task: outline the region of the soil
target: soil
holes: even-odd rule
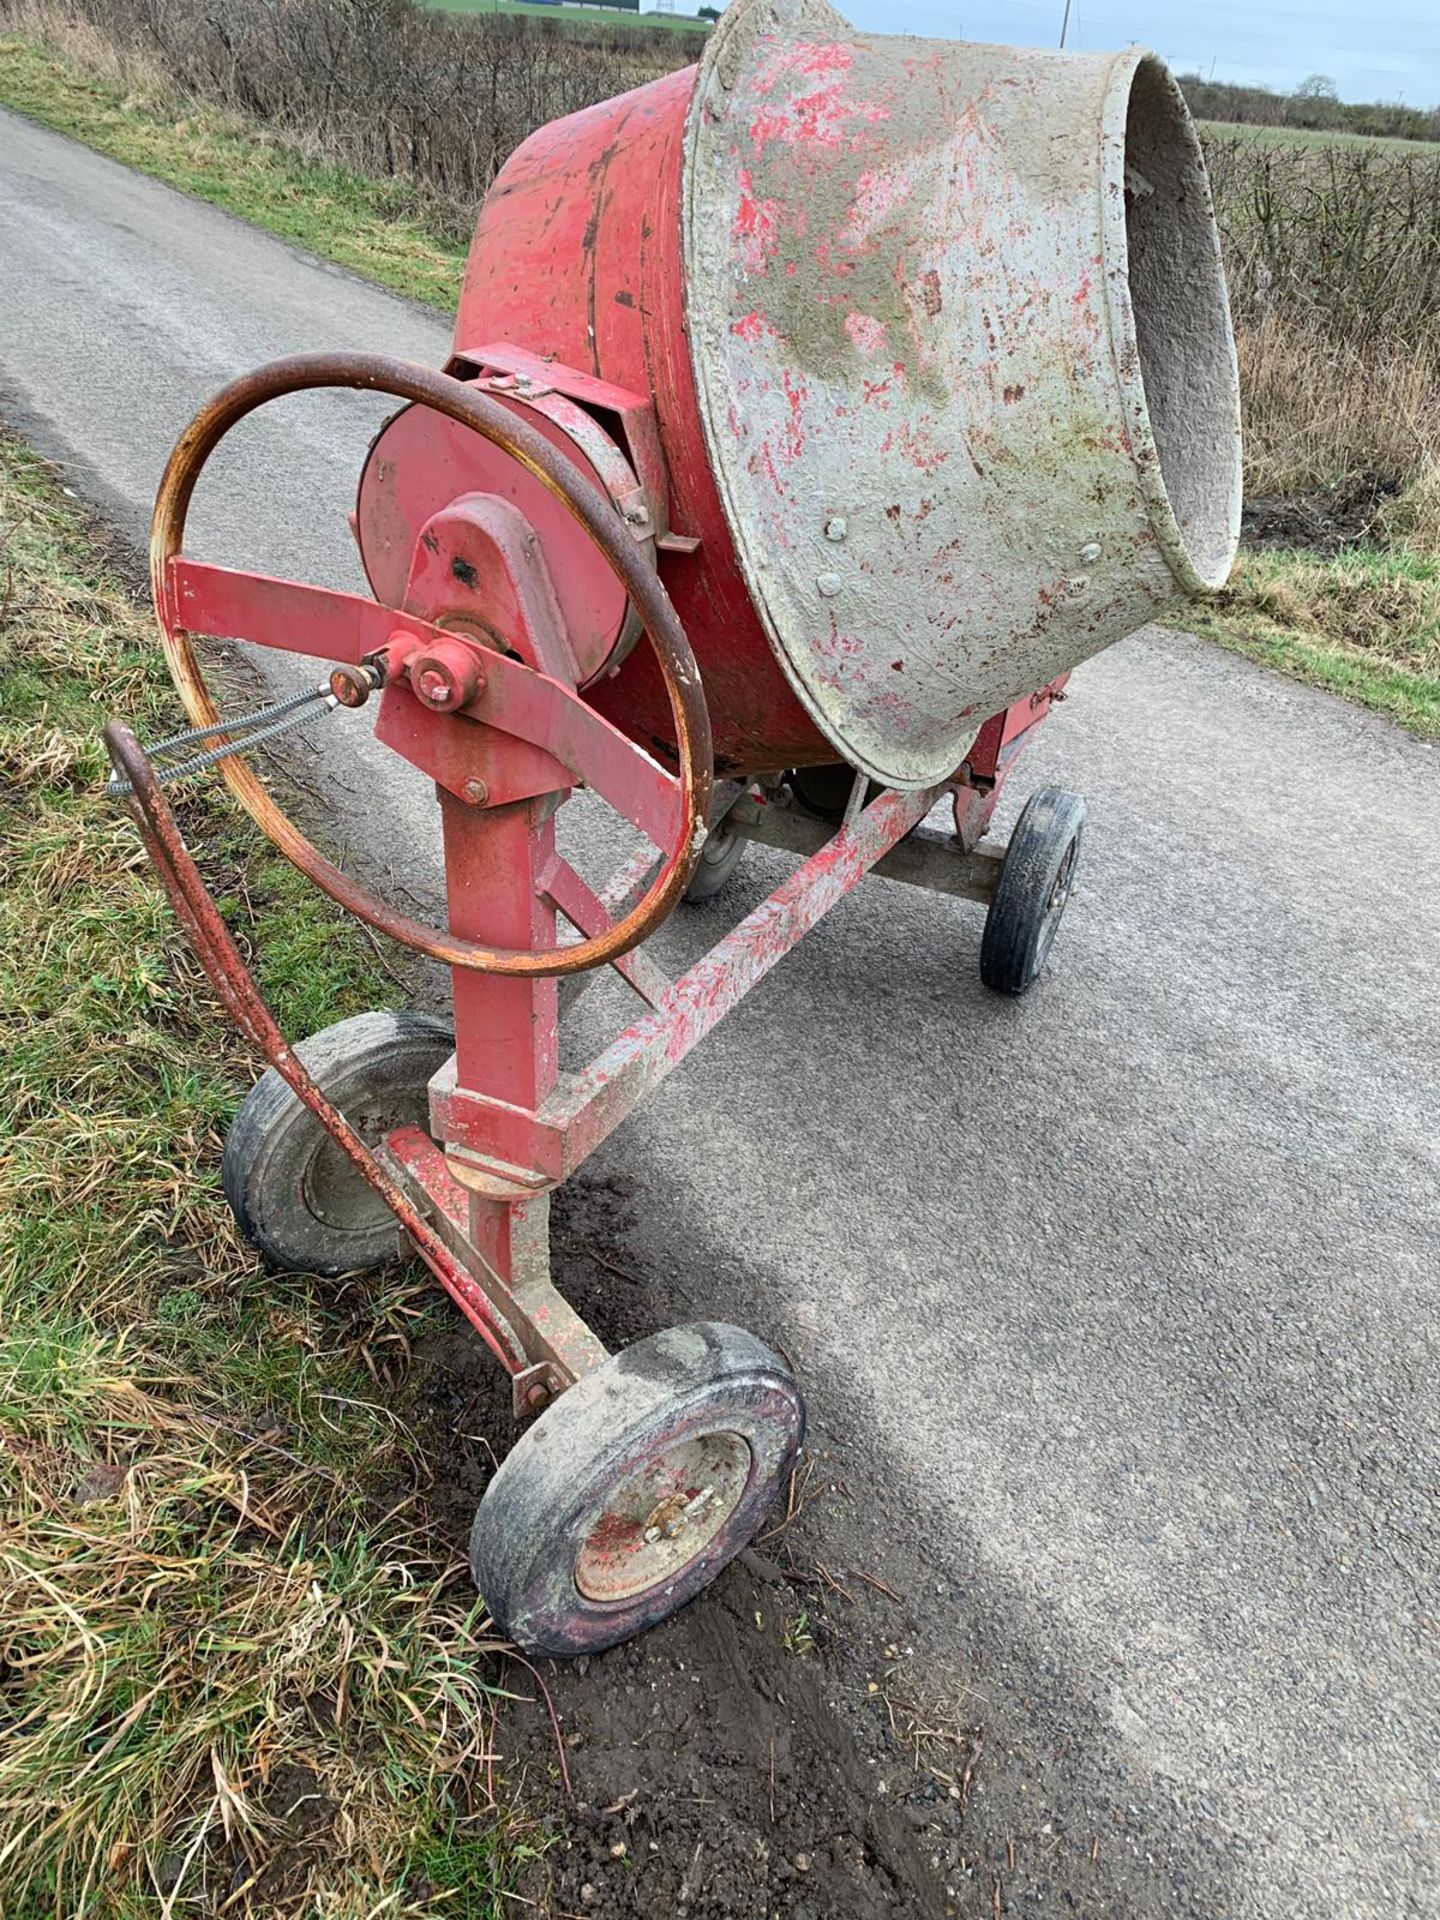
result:
[[[785,1916],[785,1920],[868,1920],[871,1915],[937,1916],[960,1911],[947,1887],[967,1874],[964,1816],[984,1735],[958,1724],[927,1763],[904,1746],[905,1729],[882,1685],[887,1662],[902,1659],[902,1647],[835,1619],[831,1594],[807,1553],[808,1509],[840,1488],[825,1477],[831,1463],[811,1452],[796,1479],[793,1517],[782,1514],[693,1606],[643,1639],[573,1663],[514,1664],[499,1735],[508,1793],[554,1836],[517,1890],[543,1915],[602,1915],[608,1920]],[[459,1553],[495,1456],[514,1438],[506,1387],[488,1354],[460,1323],[418,1344],[421,1388],[408,1416],[417,1422],[435,1480],[428,1504],[439,1535]],[[632,1198],[624,1182],[581,1178],[556,1193],[552,1236],[557,1284],[613,1348],[689,1315],[686,1305],[626,1265],[625,1226]],[[894,1633],[902,1632],[894,1599],[873,1592]]]
[[[1335,485],[1297,494],[1273,495],[1247,495],[1242,514],[1242,538],[1249,547],[1303,548],[1329,556],[1366,539],[1384,502],[1401,491],[1396,477],[1374,471],[1350,476]]]

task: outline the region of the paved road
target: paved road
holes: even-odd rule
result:
[[[1091,797],[1090,861],[1047,981],[1023,1006],[997,1003],[975,981],[980,922],[973,910],[875,882],[844,904],[607,1146],[599,1165],[639,1181],[643,1251],[702,1307],[748,1316],[802,1359],[824,1441],[848,1452],[857,1531],[892,1574],[934,1590],[931,1641],[985,1676],[986,1715],[1011,1727],[988,1818],[1039,1807],[1072,1833],[1103,1825],[1117,1867],[1107,1911],[1373,1917],[1440,1913],[1436,1549],[1440,1120],[1435,986],[1440,939],[1440,755],[1388,726],[1185,638],[1150,632],[1088,666],[1024,768],[1019,788],[1058,778]],[[436,319],[24,122],[0,113],[0,383],[5,411],[138,539],[167,447],[197,401],[229,375],[284,350],[362,344],[437,362],[448,341]],[[202,551],[342,580],[353,573],[342,516],[368,420],[363,402],[292,402],[282,423],[251,431],[201,505]],[[331,731],[315,766],[353,822],[421,803],[383,759],[366,772]],[[756,899],[783,863],[754,853],[736,898]],[[672,921],[664,940],[696,945],[720,910]]]

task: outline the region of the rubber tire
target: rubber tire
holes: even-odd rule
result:
[[[733,876],[742,861],[747,843],[742,836],[724,831],[724,821],[728,814],[728,807],[713,824],[701,852],[700,858],[682,897],[689,904],[705,902],[717,896]]]
[[[1083,848],[1086,808],[1083,797],[1055,787],[1039,788],[1025,804],[1012,834],[986,920],[980,955],[980,975],[987,988],[1015,997],[1028,992],[1043,970],[1074,887]],[[1054,897],[1072,845],[1074,849],[1059,900]]]
[[[490,1481],[475,1517],[470,1540],[471,1572],[497,1626],[515,1645],[545,1656],[567,1658],[599,1652],[655,1626],[691,1601],[756,1534],[795,1462],[804,1437],[805,1407],[798,1385],[782,1360],[751,1333],[724,1323],[698,1323],[665,1330],[613,1356],[562,1394],[519,1439]],[[743,1434],[754,1456],[744,1493],[713,1541],[671,1581],[609,1604],[595,1603],[575,1583],[576,1559],[609,1490],[626,1478],[647,1455],[701,1434],[725,1429]]]
[[[222,1169],[224,1191],[241,1230],[275,1269],[329,1276],[373,1270],[395,1262],[401,1249],[398,1225],[355,1169],[328,1162],[348,1184],[337,1189],[342,1201],[351,1177],[361,1217],[354,1229],[314,1213],[307,1199],[306,1182],[318,1151],[329,1140],[322,1126],[273,1067],[256,1083],[240,1108],[227,1138]],[[446,1023],[418,1012],[403,1011],[365,1013],[326,1028],[297,1045],[294,1052],[325,1092],[371,1145],[401,1124],[428,1125],[427,1083],[454,1050],[453,1034]]]

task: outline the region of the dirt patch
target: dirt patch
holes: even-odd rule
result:
[[[1402,484],[1393,476],[1375,471],[1348,476],[1337,484],[1299,494],[1248,496],[1242,512],[1242,536],[1245,544],[1255,548],[1278,547],[1307,549],[1323,555],[1332,555],[1367,538],[1384,503],[1398,494]]]
[[[925,1758],[907,1744],[907,1721],[886,1706],[886,1650],[867,1621],[837,1621],[811,1556],[809,1513],[843,1494],[823,1457],[812,1456],[797,1487],[794,1517],[784,1517],[692,1607],[642,1640],[575,1663],[514,1664],[505,1681],[516,1697],[501,1716],[499,1739],[507,1793],[553,1837],[518,1890],[545,1915],[604,1915],[606,1920],[737,1920],[763,1914],[801,1920],[958,1912],[946,1885],[965,1870],[966,1759],[976,1730],[956,1727],[954,1749]],[[486,1351],[458,1320],[419,1342],[409,1418],[417,1424],[434,1481],[421,1497],[443,1544],[463,1553],[476,1502],[513,1436],[506,1384]],[[657,1278],[632,1267],[625,1247],[633,1192],[626,1182],[581,1177],[555,1195],[552,1237],[557,1284],[614,1348],[689,1315]],[[563,1758],[550,1710],[562,1728]]]
[[[962,1854],[960,1806],[934,1776],[911,1769],[906,1793],[876,1792],[884,1736],[877,1720],[872,1743],[858,1738],[838,1699],[869,1683],[780,1565],[752,1552],[742,1557],[701,1601],[644,1640],[572,1668],[547,1670],[546,1681],[565,1730],[566,1758],[575,1797],[563,1837],[539,1860],[522,1890],[547,1913],[584,1912],[649,1920],[782,1914],[794,1920],[954,1912],[944,1882]],[[512,1710],[510,1731],[515,1757],[529,1763],[527,1796],[565,1815],[546,1715],[538,1700]]]

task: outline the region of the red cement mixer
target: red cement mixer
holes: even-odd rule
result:
[[[612,1645],[680,1608],[753,1536],[802,1445],[804,1402],[787,1364],[752,1335],[722,1323],[678,1327],[612,1356],[551,1285],[549,1194],[867,871],[985,905],[982,977],[999,992],[1023,994],[1044,963],[1077,871],[1084,803],[1054,788],[1032,795],[1006,848],[983,840],[1005,777],[1077,663],[1227,574],[1237,540],[1240,478],[1236,368],[1218,245],[1199,145],[1175,83],[1153,55],[1080,56],[858,34],[823,0],[734,0],[695,67],[542,129],[511,158],[481,208],[448,366],[441,373],[356,352],[272,364],[219,393],[180,439],[160,489],[152,534],[155,608],[192,731],[147,753],[119,725],[107,731],[118,779],[186,929],[233,1017],[271,1062],[230,1132],[223,1181],[241,1225],[274,1265],[321,1274],[371,1269],[409,1249],[425,1261],[513,1379],[516,1414],[535,1417],[489,1482],[473,1527],[472,1571],[499,1625],[524,1646],[562,1656]],[[211,762],[274,845],[354,915],[453,972],[454,1026],[414,1014],[366,1014],[290,1048],[271,1018],[188,854],[160,787]],[[203,463],[234,423],[277,395],[331,385],[374,390],[404,403],[375,440],[360,478],[354,524],[373,598],[223,568],[186,553],[186,510]],[[449,924],[423,925],[335,868],[280,809],[242,753],[318,707],[371,708],[377,738],[434,780],[443,837]],[[682,898],[715,895],[750,840],[800,856],[784,884],[677,979],[642,944]],[[319,656],[331,670],[316,692],[226,723],[200,676],[195,635]],[[608,964],[643,1003],[635,1022],[580,1072],[560,1071],[558,980]],[[597,892],[557,850],[556,814],[585,787],[643,835],[645,849]],[[925,824],[944,801],[954,829]]]

